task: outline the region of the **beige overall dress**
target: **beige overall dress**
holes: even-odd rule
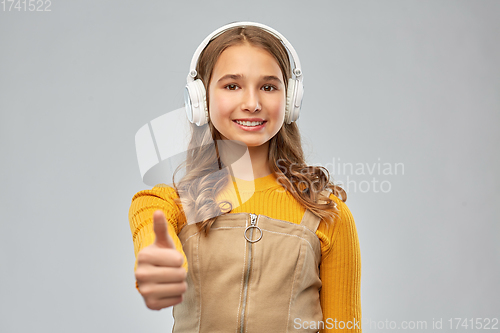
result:
[[[319,296],[319,290],[322,284],[318,274],[321,255],[320,241],[315,233],[321,220],[307,209],[300,224],[249,213],[236,213],[221,215],[216,219],[207,237],[195,224],[185,226],[178,235],[186,255],[189,267],[187,280],[188,286],[183,302],[173,307],[174,323],[173,333],[196,332],[206,333],[211,332],[255,333],[270,332],[315,332],[319,330],[299,328],[294,319],[297,323],[323,320]]]

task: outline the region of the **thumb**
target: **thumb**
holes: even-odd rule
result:
[[[161,248],[167,248],[176,249],[172,239],[168,233],[167,226],[167,222],[164,213],[160,210],[156,210],[153,215],[155,237],[155,242],[154,244]]]

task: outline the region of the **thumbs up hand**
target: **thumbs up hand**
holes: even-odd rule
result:
[[[187,289],[186,277],[187,275],[186,271],[182,266],[184,258],[180,252],[176,250],[172,239],[168,233],[167,226],[167,222],[162,211],[158,210],[153,214],[155,238],[155,242],[138,253],[138,260],[135,275],[139,287],[139,291],[143,297],[148,308],[152,310],[158,310],[175,305],[182,302],[182,295]]]

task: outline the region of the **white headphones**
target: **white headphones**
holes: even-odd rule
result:
[[[188,119],[192,123],[201,126],[208,123],[208,109],[206,101],[206,92],[203,82],[199,79],[193,80],[197,75],[196,67],[200,54],[210,41],[229,29],[236,27],[254,26],[261,28],[273,35],[281,41],[291,54],[293,59],[294,65],[293,73],[296,79],[290,78],[288,82],[288,87],[286,96],[287,100],[285,112],[285,123],[290,124],[298,119],[303,95],[303,77],[299,59],[295,50],[285,37],[275,30],[262,24],[251,22],[236,22],[224,26],[216,30],[206,37],[196,50],[192,58],[190,66],[190,71],[187,77],[187,84],[184,91],[185,107]]]

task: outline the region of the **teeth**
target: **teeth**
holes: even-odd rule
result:
[[[242,121],[236,120],[237,123],[241,125],[248,126],[257,126],[262,124],[265,122],[256,122]]]

